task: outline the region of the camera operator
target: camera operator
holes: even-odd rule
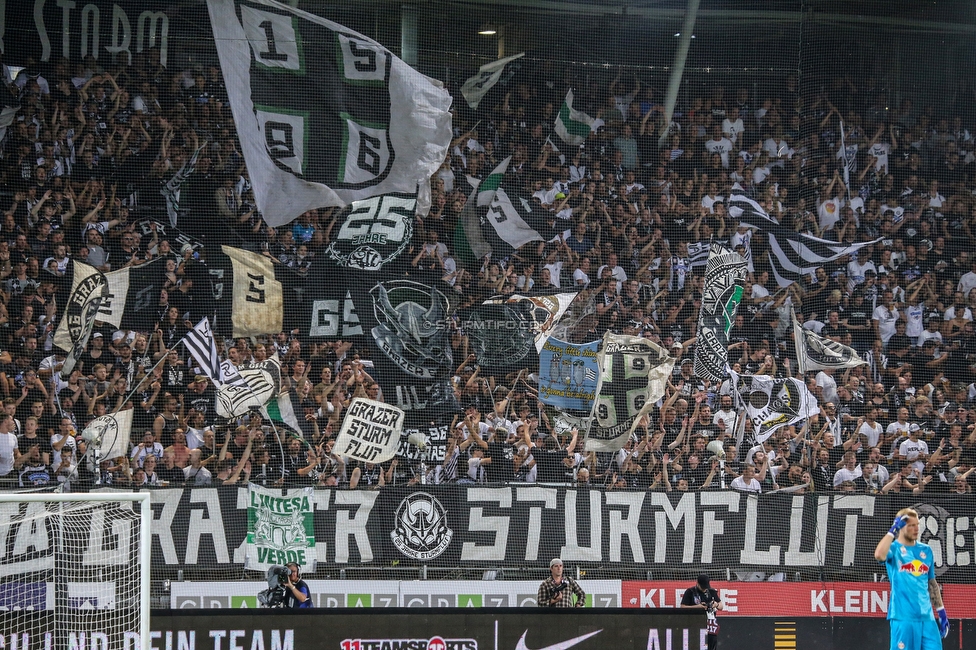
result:
[[[585,607],[585,592],[574,579],[563,576],[563,561],[559,558],[553,558],[550,563],[551,576],[542,582],[539,588],[537,596],[537,606],[542,607]],[[573,594],[577,596],[574,604],[573,598]]]
[[[300,576],[300,569],[297,563],[289,563],[285,566],[289,569],[288,579],[284,586],[286,590],[285,603],[285,608],[311,608],[312,604],[310,590],[307,584]]]
[[[701,609],[705,611],[707,619],[706,640],[708,650],[715,650],[717,643],[718,624],[715,612],[725,608],[717,591],[711,588],[709,577],[703,574],[698,577],[696,585],[687,589],[684,593],[681,602],[681,608]]]

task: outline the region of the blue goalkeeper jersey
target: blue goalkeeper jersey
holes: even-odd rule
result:
[[[934,560],[931,546],[917,541],[914,545],[905,545],[896,540],[892,543],[884,562],[891,588],[887,617],[890,620],[933,620],[934,616],[928,590],[928,581],[935,578]]]

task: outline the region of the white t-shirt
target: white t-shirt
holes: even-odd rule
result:
[[[944,321],[950,321],[956,317],[956,309],[954,305],[945,310],[944,316]],[[972,321],[973,319],[972,311],[967,307],[966,307],[963,313],[963,319],[968,321]]]
[[[899,317],[899,313],[897,309],[890,309],[882,305],[880,305],[874,309],[872,316],[872,320],[878,321],[878,328],[882,341],[886,344],[891,337],[895,332],[895,324]]]
[[[729,118],[724,118],[722,125],[723,134],[734,143],[737,143],[739,134],[743,132],[745,128],[741,117],[732,122]]]
[[[13,469],[15,455],[15,451],[18,446],[18,440],[16,435],[12,433],[0,434],[0,476],[7,476]]]
[[[762,492],[761,484],[758,480],[754,478],[747,484],[742,476],[738,476],[730,483],[730,487],[738,491],[747,492],[753,492],[758,494]]]
[[[925,464],[924,461],[918,460],[921,455],[929,455],[927,443],[923,440],[912,441],[910,438],[901,443],[899,447],[899,455],[903,457],[912,464],[913,468],[923,472]]]
[[[850,470],[845,467],[842,467],[836,471],[833,480],[833,485],[835,488],[841,485],[845,481],[852,481],[862,475],[862,469],[860,465],[858,465],[852,470]]]
[[[847,268],[848,279],[847,288],[848,292],[852,292],[856,285],[863,283],[865,280],[865,272],[869,270],[874,271],[877,275],[877,269],[874,263],[869,260],[862,264],[855,260],[848,263]]]
[[[883,430],[881,424],[876,421],[873,427],[865,421],[857,433],[866,436],[869,447],[877,446],[879,442]]]
[[[823,402],[832,402],[836,403],[838,399],[837,390],[837,384],[834,377],[820,370],[816,376],[816,385],[822,389],[821,393]]]
[[[876,142],[868,151],[869,155],[875,156],[877,160],[875,165],[875,169],[887,173],[889,163],[888,159],[891,148],[887,142]]]
[[[711,154],[719,153],[721,159],[723,168],[728,169],[729,167],[729,154],[733,149],[733,143],[729,138],[723,137],[718,140],[708,140],[705,144],[705,149]]]
[[[62,454],[68,453],[71,457],[71,465],[76,464],[76,440],[69,435],[65,444],[60,451],[53,449],[52,460],[52,466],[55,470],[60,467],[62,460]],[[62,437],[59,433],[50,437],[52,448],[59,443]]]

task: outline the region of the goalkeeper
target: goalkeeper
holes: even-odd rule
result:
[[[877,545],[874,556],[877,560],[884,563],[891,587],[887,617],[890,623],[891,638],[890,650],[939,650],[949,631],[949,620],[942,601],[940,588],[936,580],[933,554],[930,546],[919,541],[919,515],[914,509],[906,508],[899,511],[890,530]],[[933,613],[933,606],[937,613],[937,620]]]

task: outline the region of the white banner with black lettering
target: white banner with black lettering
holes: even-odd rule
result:
[[[373,463],[382,463],[393,458],[398,448],[404,419],[404,411],[396,407],[376,401],[363,398],[355,398],[347,410],[334,449],[336,454],[352,459]]]

